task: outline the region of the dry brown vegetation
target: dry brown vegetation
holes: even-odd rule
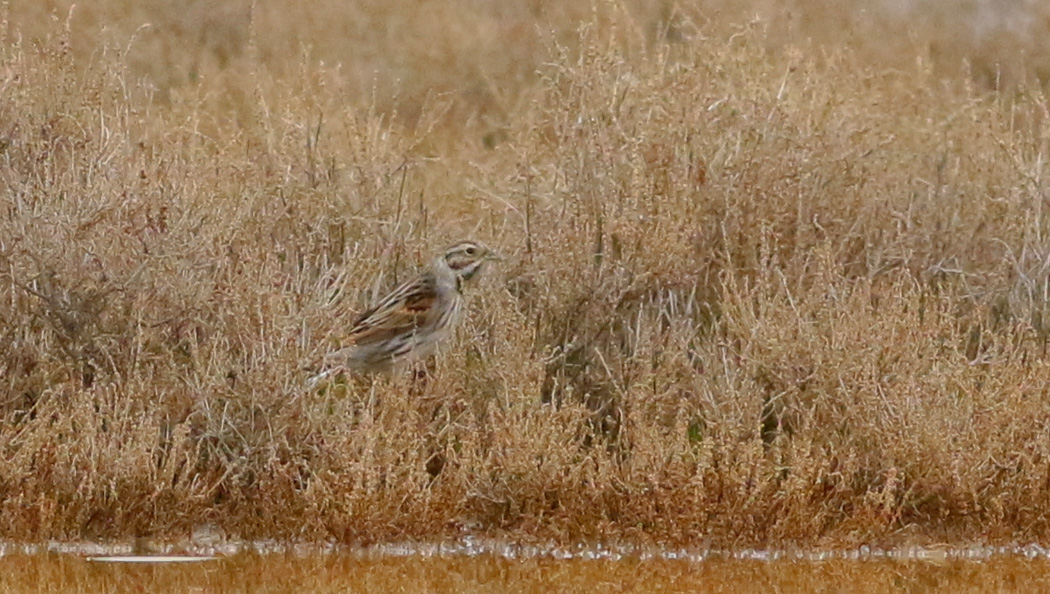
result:
[[[0,62],[0,536],[24,539],[176,535],[210,523],[235,536],[373,541],[480,533],[539,539],[740,543],[897,541],[906,539],[1023,540],[1050,537],[1050,311],[1049,101],[1043,91],[1050,22],[1035,6],[1025,26],[974,27],[981,3],[958,2],[950,17],[918,0],[902,13],[843,0],[766,7],[762,2],[686,7],[659,1],[519,3],[441,0],[408,6],[385,2],[107,2],[4,4]],[[309,391],[301,365],[327,350],[353,314],[448,241],[474,236],[502,251],[506,260],[471,292],[468,320],[424,382],[398,376]]]

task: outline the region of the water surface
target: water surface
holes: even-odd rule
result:
[[[924,549],[803,552],[794,551],[618,551],[602,548],[525,547],[468,541],[443,545],[396,545],[358,550],[265,544],[218,547],[190,552],[213,557],[193,562],[144,564],[97,561],[100,554],[128,554],[127,550],[80,544],[54,544],[35,547],[0,546],[0,592],[293,592],[300,594],[312,592],[454,592],[477,593],[528,592],[736,592],[973,592],[1050,591],[1050,557],[1039,546],[1010,549]]]

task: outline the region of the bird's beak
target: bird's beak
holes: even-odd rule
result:
[[[485,259],[488,260],[498,261],[502,261],[503,257],[498,253],[493,251],[489,251],[486,255]]]

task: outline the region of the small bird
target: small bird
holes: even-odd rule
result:
[[[427,270],[396,288],[375,305],[360,315],[341,342],[342,347],[324,356],[322,371],[309,380],[310,387],[339,371],[370,373],[383,371],[426,358],[434,353],[439,342],[448,336],[460,317],[463,302],[462,293],[463,284],[476,276],[487,260],[499,260],[497,255],[479,242],[467,240],[454,244],[433,260]]]

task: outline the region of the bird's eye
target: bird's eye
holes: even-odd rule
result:
[[[472,256],[476,254],[477,250],[475,247],[471,246],[472,247],[467,247],[465,251],[467,255]]]

